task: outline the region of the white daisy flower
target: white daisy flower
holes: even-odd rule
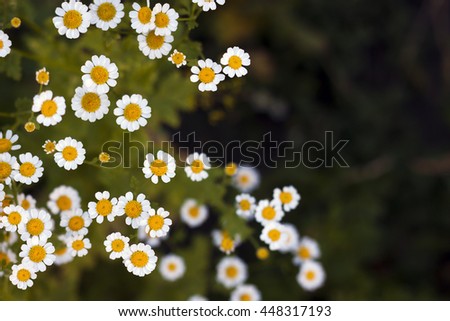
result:
[[[56,249],[54,253],[55,257],[55,261],[54,263],[55,265],[59,266],[72,262],[74,257],[70,254],[69,250],[66,244],[63,245],[63,246],[58,249]],[[65,240],[64,238],[64,242],[65,244]]]
[[[312,291],[316,290],[321,287],[324,283],[326,277],[325,272],[321,264],[317,262],[313,261],[308,261],[303,263],[298,274],[296,278],[300,286],[304,289],[308,291]]]
[[[306,236],[302,238],[301,239],[296,249],[294,249],[294,264],[300,265],[301,263],[312,260],[319,259],[321,255],[320,247],[319,246],[317,242],[313,239],[309,237]]]
[[[181,52],[180,52],[175,49],[168,59],[168,60],[178,68],[187,64],[186,56]]]
[[[246,220],[253,218],[255,211],[256,207],[255,202],[256,202],[255,198],[248,194],[244,193],[243,194],[237,195],[235,199],[236,205],[236,214],[240,217],[244,218]]]
[[[125,95],[116,102],[117,106],[114,110],[114,115],[118,117],[116,122],[123,130],[127,130],[131,132],[135,131],[142,127],[146,126],[148,122],[147,119],[151,118],[151,107],[149,107],[147,99],[144,99],[140,94],[134,94],[130,96],[129,95]]]
[[[52,214],[58,214],[64,211],[68,211],[77,209],[81,207],[81,199],[77,190],[72,187],[64,185],[61,185],[52,191],[49,196],[49,201],[47,202],[47,206],[50,210]]]
[[[66,244],[70,254],[73,257],[77,257],[75,256],[81,257],[85,256],[88,254],[88,250],[91,249],[92,245],[89,239],[83,235],[73,234],[75,235],[69,236],[66,240]]]
[[[17,196],[19,206],[20,206],[25,210],[36,208],[36,199],[32,198],[34,197],[30,195],[26,195],[22,193]]]
[[[71,102],[71,106],[75,113],[75,116],[85,121],[94,122],[103,118],[109,111],[110,102],[106,94],[99,94],[96,90],[90,89],[83,87],[79,87],[75,89],[75,94]]]
[[[235,235],[233,239],[230,235],[229,233],[225,231],[213,230],[212,235],[213,240],[213,244],[219,248],[219,250],[223,252],[228,255],[234,252],[236,247],[241,243],[241,238],[239,235]]]
[[[184,275],[186,268],[185,262],[184,262],[183,258],[177,255],[173,254],[169,254],[161,258],[159,265],[159,271],[162,277],[167,281],[171,281],[171,282],[175,281],[179,279]]]
[[[0,31],[0,57],[6,57],[11,52],[11,48],[12,43],[10,40],[8,35],[1,30]]]
[[[16,157],[12,156],[8,153],[3,153],[1,154],[0,155],[0,183],[7,185],[11,185],[11,179],[14,173],[13,168],[17,166],[17,161]]]
[[[220,63],[225,66],[222,71],[231,78],[235,77],[240,77],[245,76],[248,72],[245,67],[249,66],[251,62],[249,54],[240,48],[235,46],[236,47],[228,48],[227,52],[221,57]]]
[[[33,156],[31,153],[27,152],[27,153],[19,155],[19,159],[21,164],[17,163],[13,166],[13,171],[12,175],[15,181],[22,183],[26,185],[30,185],[38,182],[40,177],[42,177],[44,170],[42,166],[42,162],[37,156]]]
[[[112,261],[119,258],[123,258],[128,249],[130,238],[123,236],[121,233],[118,232],[109,234],[104,242],[104,247],[105,245],[106,252],[110,253],[109,257]]]
[[[152,13],[154,17],[151,22],[151,26],[150,29],[155,31],[155,34],[159,36],[167,36],[176,31],[178,26],[178,22],[179,14],[172,8],[170,8],[170,5],[166,3],[162,5],[158,2],[153,8]]]
[[[57,16],[52,19],[54,25],[60,35],[65,35],[69,39],[75,39],[79,37],[81,33],[86,33],[88,28],[90,25],[91,15],[89,11],[87,6],[80,1],[73,0],[69,0],[69,2],[63,2],[61,6],[56,9],[55,12]]]
[[[32,111],[35,112],[40,112],[36,119],[37,122],[42,125],[47,127],[55,125],[62,121],[62,116],[65,115],[66,107],[65,99],[61,96],[57,96],[53,97],[53,92],[50,90],[48,90],[34,96],[33,100]]]
[[[255,285],[247,284],[237,286],[231,293],[230,301],[260,301],[261,299],[261,293]]]
[[[25,290],[28,288],[33,286],[33,280],[37,278],[36,271],[34,266],[30,264],[26,264],[22,263],[22,264],[12,266],[12,272],[9,279],[13,285],[17,286],[18,289]]]
[[[0,216],[0,228],[4,228],[6,231],[15,232],[17,231],[19,227],[23,225],[25,221],[27,221],[29,215],[27,211],[20,206],[11,205],[4,208],[3,213],[4,216]]]
[[[169,54],[172,48],[171,44],[174,40],[174,37],[171,35],[156,35],[154,30],[152,30],[147,33],[138,35],[137,39],[139,45],[139,49],[143,54],[151,59],[159,59]]]
[[[149,211],[147,211],[142,215],[141,226],[145,226],[145,231],[151,238],[158,237],[162,237],[166,235],[169,231],[172,224],[172,220],[168,217],[170,213],[161,207],[156,210],[151,208]]]
[[[227,288],[233,288],[245,282],[248,276],[247,267],[245,263],[240,258],[236,257],[225,257],[218,263],[217,268],[217,275],[216,277],[217,281],[223,285]]]
[[[131,226],[136,229],[140,226],[145,214],[149,212],[151,208],[150,206],[150,202],[146,199],[144,194],[140,194],[134,199],[133,193],[127,192],[124,196],[120,196],[118,200],[117,207],[117,216],[126,215],[126,224]]]
[[[285,253],[295,251],[298,247],[300,237],[299,233],[297,229],[294,225],[290,224],[284,224],[284,225],[286,236],[285,241],[279,250],[280,252]]]
[[[275,222],[271,222],[264,227],[259,238],[269,246],[270,250],[274,251],[278,250],[283,247],[286,241],[287,235],[285,231],[285,226],[279,223]]]
[[[217,4],[222,5],[226,4],[225,3],[225,0],[192,0],[193,3],[197,3],[202,9],[203,11],[216,10],[217,8]]]
[[[55,147],[57,152],[54,155],[54,159],[56,163],[59,167],[62,167],[66,170],[74,170],[80,165],[84,163],[86,151],[83,147],[83,143],[80,142],[70,137],[66,137],[65,139],[58,141]]]
[[[282,206],[285,212],[289,212],[297,207],[301,198],[300,194],[297,191],[295,187],[291,186],[286,186],[281,189],[277,188],[276,188],[273,193],[273,199],[279,202]]]
[[[104,94],[109,92],[110,87],[115,87],[117,84],[117,80],[119,76],[117,65],[114,63],[112,63],[110,59],[103,55],[99,56],[95,55],[81,67],[81,71],[85,74],[82,76],[83,86],[89,89],[95,91],[99,94]]]
[[[210,160],[204,153],[200,153],[195,152],[195,153],[189,155],[186,160],[187,165],[185,167],[185,171],[188,177],[193,181],[201,181],[207,178],[208,174],[207,170],[211,169]]]
[[[42,147],[44,151],[47,155],[51,154],[55,152],[56,144],[56,142],[51,140],[46,140]]]
[[[94,0],[94,2],[90,4],[91,20],[91,24],[104,31],[116,28],[121,21],[125,14],[124,11],[124,6],[120,0]]]
[[[148,33],[151,29],[152,23],[155,18],[150,8],[146,6],[141,6],[137,3],[135,1],[132,5],[133,10],[130,11],[129,16],[131,20],[131,26],[137,33],[144,34]]]
[[[33,237],[37,237],[44,241],[51,237],[53,228],[53,222],[51,219],[50,214],[43,210],[36,209],[32,209],[28,211],[28,215],[24,221],[23,224],[18,226],[18,232],[21,236],[22,241],[26,241]]]
[[[189,297],[187,301],[207,301],[209,300],[205,297],[200,295],[191,295],[193,296]]]
[[[151,273],[155,269],[157,260],[155,253],[151,247],[142,243],[134,244],[129,247],[124,255],[124,264],[127,268],[128,271],[137,276],[142,277]]]
[[[183,203],[180,210],[180,219],[190,227],[193,228],[197,227],[201,225],[207,220],[208,216],[208,208],[204,205],[200,204],[194,199],[186,199]]]
[[[26,243],[21,246],[21,251],[18,255],[23,258],[22,263],[25,264],[30,264],[38,271],[44,272],[48,266],[50,266],[54,263],[55,259],[55,255],[53,254],[55,250],[53,244],[44,239],[41,239],[35,236],[27,240]]]
[[[255,220],[264,226],[272,222],[279,222],[284,217],[284,213],[279,202],[272,200],[273,201],[265,200],[260,200],[255,210]]]
[[[36,82],[41,85],[48,85],[50,78],[50,74],[46,69],[44,66],[43,68],[37,71],[36,70],[35,76]]]
[[[11,130],[7,130],[5,134],[2,133],[4,132],[0,132],[0,154],[3,153],[9,153],[13,151],[17,150],[21,148],[21,145],[15,144],[18,140],[19,136],[18,135],[13,133]]]
[[[144,174],[145,178],[150,179],[154,184],[158,183],[160,178],[164,183],[168,183],[171,179],[175,177],[176,163],[174,157],[160,150],[157,153],[156,158],[150,153],[146,155],[142,170]]]
[[[249,193],[256,189],[259,185],[260,181],[260,175],[258,171],[252,167],[248,167],[244,166],[245,167],[239,167],[237,171],[232,180],[233,184],[238,190],[242,192]]]
[[[91,225],[92,221],[88,212],[85,212],[81,209],[66,211],[62,212],[61,217],[60,226],[66,228],[67,233],[70,234],[87,235],[88,233],[88,227]]]
[[[217,91],[217,85],[226,78],[224,75],[220,73],[222,70],[222,66],[214,62],[210,59],[204,60],[198,60],[198,66],[193,66],[191,69],[192,74],[190,78],[191,82],[200,82],[198,88],[201,92],[208,91]]]
[[[16,263],[17,261],[16,254],[9,248],[7,243],[0,243],[0,262],[3,261],[5,262],[5,265],[8,265],[12,263]]]
[[[95,197],[97,200],[97,202],[88,202],[88,211],[91,218],[96,220],[97,223],[101,224],[105,218],[111,223],[117,215],[117,204],[118,200],[114,197],[115,198],[110,199],[110,194],[107,190],[103,192],[99,192],[95,193]]]
[[[162,243],[162,241],[164,241],[168,239],[169,233],[164,236],[159,238],[157,237],[150,237],[148,233],[146,233],[145,228],[145,226],[139,226],[138,231],[138,239],[148,245],[149,245],[153,248],[155,248],[159,247]]]

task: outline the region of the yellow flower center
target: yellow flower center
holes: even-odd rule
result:
[[[1,138],[3,139],[0,139],[0,153],[10,152],[9,151],[11,150],[12,146],[12,144],[10,140],[5,138]]]
[[[41,109],[41,113],[46,117],[51,117],[57,113],[57,104],[52,100],[47,100],[43,102]]]
[[[111,242],[111,247],[114,252],[122,252],[125,247],[125,242],[121,239],[116,239]]]
[[[3,252],[0,252],[0,264],[3,261],[5,261],[6,266],[7,265],[11,262],[9,256],[8,257],[7,253]]]
[[[33,176],[36,172],[36,168],[35,165],[29,162],[24,162],[26,163],[21,164],[19,170],[20,174],[25,177],[29,177]]]
[[[101,101],[99,95],[96,93],[92,93],[90,92],[85,94],[82,98],[81,103],[81,107],[86,111],[90,113],[97,111],[100,107],[101,105]]]
[[[85,246],[83,240],[76,240],[72,242],[72,248],[76,251],[80,251],[85,248]]]
[[[62,195],[57,199],[56,203],[58,207],[61,211],[66,211],[72,208],[72,201],[68,196],[64,195]]]
[[[45,142],[44,151],[47,153],[53,153],[55,151],[55,147],[56,147],[54,142],[50,141],[46,143]]]
[[[26,228],[29,234],[33,236],[37,236],[41,234],[44,230],[45,226],[43,221],[41,219],[35,218],[33,218],[29,220],[26,225]]]
[[[239,178],[239,181],[243,184],[247,184],[250,180],[249,176],[245,175],[241,175]]]
[[[281,232],[280,231],[276,229],[273,229],[269,231],[268,234],[269,239],[273,241],[274,242],[278,241],[279,240],[281,236]]]
[[[105,163],[109,162],[111,158],[109,154],[105,152],[103,152],[99,154],[99,160],[101,163]]]
[[[45,84],[49,82],[49,78],[50,78],[49,72],[43,71],[39,71],[37,77],[37,82],[40,84]]]
[[[4,200],[2,202],[2,206],[0,206],[4,208],[10,206],[12,204],[13,198],[7,195],[6,195]],[[0,215],[1,216],[6,215],[2,212]]]
[[[112,20],[116,15],[117,11],[114,5],[110,3],[106,2],[107,3],[103,3],[98,7],[97,14],[100,19],[107,22]]]
[[[290,203],[293,199],[293,197],[291,193],[289,192],[281,192],[279,196],[280,201],[284,204],[286,204]]]
[[[261,260],[264,260],[268,258],[270,253],[269,254],[269,250],[267,248],[261,247],[260,249],[259,247],[256,253],[257,258]]]
[[[30,248],[28,256],[29,256],[30,260],[36,263],[43,261],[46,256],[46,252],[43,246],[37,245],[34,246]]]
[[[167,173],[168,169],[167,165],[163,160],[155,159],[150,165],[150,169],[154,175],[158,176],[162,176]]]
[[[131,263],[136,267],[141,268],[147,265],[149,258],[148,254],[142,251],[137,251],[133,253],[130,258]]]
[[[236,173],[237,169],[237,164],[233,163],[228,163],[230,164],[227,164],[225,168],[225,172],[227,176],[232,176]]]
[[[232,55],[229,59],[228,65],[233,69],[237,70],[238,69],[242,66],[242,59],[239,57],[235,55],[233,57]]]
[[[303,246],[301,246],[298,251],[298,255],[301,259],[306,260],[310,258],[311,258],[311,254],[309,249],[307,247]]]
[[[31,133],[32,131],[33,133],[36,128],[36,126],[34,122],[27,122],[24,126],[25,130],[30,133]]]
[[[96,205],[96,210],[99,215],[104,216],[111,214],[113,206],[112,205],[111,201],[106,199],[101,199]]]
[[[165,38],[164,36],[157,36],[154,31],[150,31],[147,36],[146,41],[149,48],[153,50],[159,49],[163,46]]]
[[[251,296],[248,294],[242,294],[240,297],[240,301],[251,301]]]
[[[190,217],[195,218],[197,218],[199,215],[200,211],[199,207],[195,206],[191,206],[193,207],[189,208],[188,212]]]
[[[173,272],[177,270],[177,265],[174,263],[169,263],[167,267],[169,271],[172,271]]]
[[[71,29],[75,29],[79,27],[82,23],[82,16],[80,12],[76,10],[68,10],[63,17],[63,23],[66,28]]]
[[[77,158],[78,154],[78,152],[76,148],[72,146],[67,146],[63,149],[62,154],[63,158],[67,161],[73,161]]]
[[[17,28],[19,28],[21,24],[21,19],[17,17],[13,17],[11,20],[11,23],[12,27]]]
[[[267,206],[262,211],[262,217],[267,220],[273,220],[276,214],[275,209],[273,207]]]
[[[22,208],[26,210],[30,209],[31,205],[31,204],[27,199],[23,199],[20,205],[21,205]]]
[[[158,215],[153,215],[155,216],[151,216],[148,220],[148,225],[152,231],[153,230],[157,231],[160,230],[164,225],[164,219],[162,216]]]
[[[90,73],[90,75],[93,81],[98,85],[104,84],[108,81],[109,77],[109,73],[107,69],[105,67],[101,66],[96,66],[94,67],[93,67]]]
[[[142,212],[142,206],[139,202],[135,200],[132,200],[128,202],[125,207],[125,213],[128,217],[132,218],[136,218],[139,217]]]
[[[83,218],[79,216],[75,216],[71,218],[70,217],[68,224],[69,229],[73,231],[78,231],[83,228],[85,223]]]
[[[183,54],[179,52],[172,55],[172,61],[177,65],[182,64],[184,60],[185,59]]]
[[[206,68],[202,68],[199,73],[199,78],[202,83],[209,83],[213,82],[215,77],[215,73],[213,69],[208,67],[204,67]]]
[[[204,165],[202,161],[198,160],[194,160],[191,165],[191,170],[192,168],[193,173],[197,174],[201,172],[204,168]]]
[[[127,121],[131,122],[136,121],[141,117],[142,112],[141,107],[137,104],[133,103],[129,103],[124,109],[124,117]]]
[[[225,273],[228,278],[235,278],[238,274],[238,269],[234,266],[229,266],[225,269]]]
[[[58,256],[61,256],[65,254],[66,252],[67,254],[67,249],[68,251],[67,247],[62,247],[64,248],[61,248],[55,251],[54,254]]]
[[[8,215],[8,222],[12,225],[17,225],[22,221],[22,217],[20,213],[16,211],[12,212]]]
[[[310,281],[314,280],[316,275],[314,271],[310,270],[306,272],[305,275],[306,279]]]
[[[4,45],[4,43],[1,39],[0,41],[0,50],[3,49]]]
[[[157,14],[156,13],[155,19],[155,23],[156,27],[161,28],[166,28],[169,24],[169,16],[165,13],[161,12]]]
[[[12,168],[10,164],[6,162],[0,162],[0,181],[3,180],[4,180],[10,176],[12,171]]]
[[[231,238],[227,237],[224,237],[222,240],[220,247],[224,252],[229,252],[233,250],[234,248],[234,242]]]
[[[29,270],[25,269],[20,269],[17,273],[17,278],[20,282],[24,282],[28,281],[31,277],[31,274]]]
[[[138,19],[142,24],[146,24],[150,22],[152,13],[151,9],[148,7],[141,7],[139,11],[138,12]]]
[[[249,201],[245,199],[243,200],[241,200],[239,204],[241,209],[241,210],[245,211],[249,211],[251,207],[251,205],[250,201]]]

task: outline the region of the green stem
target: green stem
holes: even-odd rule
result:
[[[84,161],[84,164],[86,164],[94,167],[103,169],[105,167],[103,167],[98,163],[96,158],[90,161]]]
[[[12,190],[14,201],[15,204],[18,205],[18,191],[19,187],[15,181],[13,179],[12,184]]]

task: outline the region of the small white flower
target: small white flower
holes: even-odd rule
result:
[[[303,263],[297,276],[297,281],[302,288],[308,291],[313,291],[321,287],[325,281],[326,276],[323,268],[321,264],[317,262],[313,261],[308,261]]]
[[[132,5],[133,10],[130,11],[129,16],[131,20],[131,26],[137,33],[144,34],[148,33],[151,29],[152,23],[155,18],[150,8],[146,6],[141,6],[137,3],[135,1]]]
[[[161,260],[159,264],[159,270],[161,275],[165,280],[173,282],[179,279],[184,275],[186,268],[185,263],[182,257],[172,254],[164,256]]]
[[[28,219],[28,212],[20,206],[11,205],[4,208],[3,211],[4,216],[0,216],[0,228],[3,228],[7,231],[12,232],[16,232]]]
[[[175,49],[168,59],[168,60],[178,68],[187,64],[186,57],[183,53],[178,51]]]
[[[21,148],[21,145],[15,144],[18,141],[19,137],[18,135],[13,133],[11,130],[7,130],[5,134],[2,133],[4,132],[0,132],[0,154],[3,153],[9,153],[13,151],[17,150]]]
[[[256,202],[255,198],[248,194],[244,193],[243,194],[237,195],[235,199],[236,205],[236,211],[237,215],[245,219],[246,220],[253,218],[255,211],[256,207],[255,202]]]
[[[166,3],[162,5],[158,2],[154,7],[152,11],[154,18],[151,22],[151,26],[150,29],[155,31],[155,34],[159,36],[167,36],[176,31],[178,26],[178,22],[179,14],[172,8],[170,8],[170,5]]]
[[[89,213],[91,218],[96,220],[97,223],[101,224],[105,218],[111,223],[117,215],[117,204],[118,200],[114,197],[115,198],[110,199],[110,194],[107,190],[103,192],[98,192],[94,195],[98,202],[89,202],[88,205]]]
[[[193,228],[197,227],[201,225],[207,220],[208,216],[208,208],[204,205],[199,204],[196,200],[192,199],[186,199],[183,203],[180,210],[180,219],[190,227]]]
[[[69,236],[66,240],[66,244],[69,251],[72,257],[82,257],[87,255],[88,251],[92,246],[92,245],[89,239],[82,235],[79,235],[75,234],[71,236]]]
[[[119,258],[123,258],[128,249],[130,238],[123,236],[121,233],[117,232],[115,233],[111,233],[111,234],[107,236],[106,241],[105,239],[104,244],[106,251],[106,252],[110,253],[109,257],[112,261]]]
[[[134,244],[129,247],[124,255],[124,264],[127,268],[128,271],[137,276],[142,277],[151,273],[155,269],[157,260],[155,253],[151,247],[142,243]]]
[[[14,173],[13,168],[17,166],[17,161],[16,157],[12,156],[8,153],[3,153],[1,154],[0,155],[0,183],[7,185],[11,185],[11,179]]]
[[[11,48],[12,43],[10,40],[8,35],[1,30],[0,31],[0,57],[6,57],[11,52]]]
[[[240,77],[245,76],[248,72],[245,67],[249,66],[251,62],[249,54],[244,51],[238,47],[231,47],[227,49],[227,51],[222,57],[220,63],[224,65],[223,72],[231,78],[235,77]]]
[[[104,31],[116,28],[121,21],[125,14],[124,11],[124,6],[120,0],[94,0],[94,2],[90,4],[91,20],[91,24]]]
[[[35,76],[36,82],[41,85],[48,85],[48,84],[50,80],[50,74],[46,69],[44,66],[43,68],[37,71],[36,70]]]
[[[247,267],[245,263],[241,259],[237,257],[225,257],[218,263],[217,268],[217,278],[216,276],[217,281],[223,285],[227,288],[233,288],[245,282],[248,276]]]
[[[114,110],[114,115],[118,117],[116,122],[123,130],[127,130],[131,132],[135,131],[142,127],[146,126],[148,122],[147,119],[151,118],[151,107],[149,107],[147,99],[144,99],[141,95],[137,94],[130,95],[125,95],[116,102],[117,106]]]
[[[43,149],[46,154],[49,155],[55,152],[56,142],[51,140],[46,140],[44,144],[42,146]]]
[[[115,87],[117,84],[117,80],[119,76],[117,65],[114,63],[112,63],[110,59],[103,55],[99,56],[95,55],[81,67],[81,71],[85,74],[82,77],[83,85],[91,90],[95,91],[99,94],[104,94],[109,92],[110,87]]]
[[[42,166],[42,162],[37,156],[33,156],[31,153],[27,152],[27,153],[19,155],[19,159],[21,164],[17,163],[13,166],[13,171],[12,175],[15,181],[28,185],[38,182],[40,177],[42,177],[44,170]]]
[[[160,178],[164,183],[168,183],[171,179],[175,177],[176,173],[175,174],[176,167],[175,158],[161,150],[157,152],[157,157],[155,158],[153,154],[150,153],[146,155],[142,170],[146,179],[150,178],[153,183],[157,184]]]
[[[255,285],[248,284],[244,284],[236,287],[231,294],[230,300],[233,301],[260,301],[261,299],[261,293],[257,288]]]
[[[69,2],[63,2],[61,6],[56,9],[55,12],[57,16],[53,18],[53,25],[57,28],[60,35],[65,35],[69,39],[75,39],[79,37],[81,33],[86,33],[88,28],[90,24],[91,15],[88,10],[88,7],[79,1],[73,0],[69,0]]]
[[[300,265],[301,263],[312,260],[319,259],[321,255],[321,252],[318,243],[310,237],[305,236],[299,241],[298,245],[294,251],[294,264]]]
[[[273,201],[265,200],[259,201],[255,211],[255,220],[264,226],[272,222],[280,222],[284,215],[279,202],[272,200]]]
[[[65,115],[66,107],[65,99],[61,96],[57,96],[53,97],[53,91],[48,90],[34,96],[33,100],[32,111],[35,112],[40,112],[36,119],[37,122],[42,125],[47,127],[55,125],[62,121],[62,116]]]
[[[44,241],[51,237],[52,233],[53,226],[53,222],[51,219],[50,214],[43,210],[36,209],[32,209],[28,211],[28,215],[24,221],[23,224],[18,226],[18,232],[21,236],[22,241],[26,241],[33,237],[38,237]]]
[[[86,151],[83,147],[83,143],[80,142],[70,137],[66,137],[65,139],[59,140],[55,147],[57,152],[54,155],[54,159],[56,163],[59,167],[62,167],[66,170],[75,170],[80,165],[84,163]]]
[[[36,270],[32,264],[26,264],[22,263],[22,264],[12,266],[12,272],[9,278],[12,284],[18,287],[18,289],[25,290],[28,288],[33,286],[33,280],[37,278]]]
[[[150,202],[146,199],[144,194],[140,194],[134,199],[133,193],[127,192],[124,196],[120,196],[118,200],[117,207],[117,216],[126,215],[126,224],[131,226],[136,229],[140,226],[142,219],[143,221],[144,214],[148,213],[151,209]]]
[[[62,212],[61,217],[60,226],[66,228],[67,233],[71,234],[86,235],[88,234],[88,227],[92,224],[92,220],[89,215],[89,213],[85,212],[81,209],[66,211]]]
[[[186,160],[187,166],[186,164],[185,171],[188,177],[193,181],[199,182],[207,178],[208,174],[207,170],[211,169],[210,160],[205,154],[196,152],[189,155]]]
[[[213,230],[212,235],[213,240],[213,244],[219,248],[219,250],[223,252],[228,255],[234,252],[236,247],[240,244],[241,240],[240,236],[238,235],[233,236],[235,237],[231,237],[229,233],[225,231],[215,230]]]
[[[255,169],[251,167],[239,167],[236,173],[232,179],[233,184],[238,190],[242,192],[249,193],[256,189],[259,185],[260,181],[260,177],[259,172]]]
[[[203,11],[216,10],[217,8],[217,4],[222,5],[226,4],[225,3],[225,0],[192,0],[193,3],[197,3],[202,9]]]
[[[297,191],[295,187],[291,186],[286,186],[281,189],[277,188],[276,188],[273,193],[273,199],[279,202],[282,206],[285,212],[289,212],[297,207],[301,198],[300,194]]]
[[[75,111],[75,116],[85,121],[94,122],[103,118],[109,111],[110,102],[106,94],[101,94],[97,93],[97,91],[83,87],[77,87],[75,90],[75,94],[71,102],[72,109]]]
[[[69,186],[61,185],[52,191],[49,196],[49,201],[47,202],[47,206],[53,214],[58,214],[64,211],[74,210],[81,207],[81,200],[79,194],[77,190]]]
[[[192,74],[190,78],[191,82],[200,82],[198,88],[201,92],[208,91],[217,91],[217,85],[226,78],[224,75],[220,73],[222,70],[222,66],[214,62],[210,59],[204,60],[198,60],[198,66],[193,66],[191,69]]]
[[[23,258],[22,263],[25,264],[30,264],[38,271],[44,272],[48,266],[50,266],[54,263],[55,259],[55,255],[53,254],[55,250],[53,244],[44,239],[41,239],[35,236],[27,240],[26,243],[21,246],[21,251],[18,255]]]
[[[26,195],[22,193],[18,195],[18,204],[25,210],[36,208],[36,199],[32,198],[34,197],[30,195]]]
[[[284,224],[284,231],[286,235],[285,242],[284,242],[279,250],[280,252],[285,253],[294,251],[298,248],[299,240],[300,236],[298,231],[294,225],[290,224]]]
[[[285,243],[288,236],[285,232],[285,226],[279,223],[275,222],[271,222],[264,227],[260,235],[260,239],[267,244],[272,251],[279,250]]]
[[[172,224],[172,219],[168,218],[169,212],[160,207],[156,212],[155,209],[151,209],[142,215],[141,226],[145,226],[145,231],[151,238],[158,237],[162,237],[166,235],[169,231]]]
[[[171,35],[156,35],[154,29],[146,33],[138,35],[137,39],[139,46],[139,50],[146,56],[150,59],[159,59],[163,56],[167,56],[170,52],[172,48],[171,43],[174,41],[174,37]]]

